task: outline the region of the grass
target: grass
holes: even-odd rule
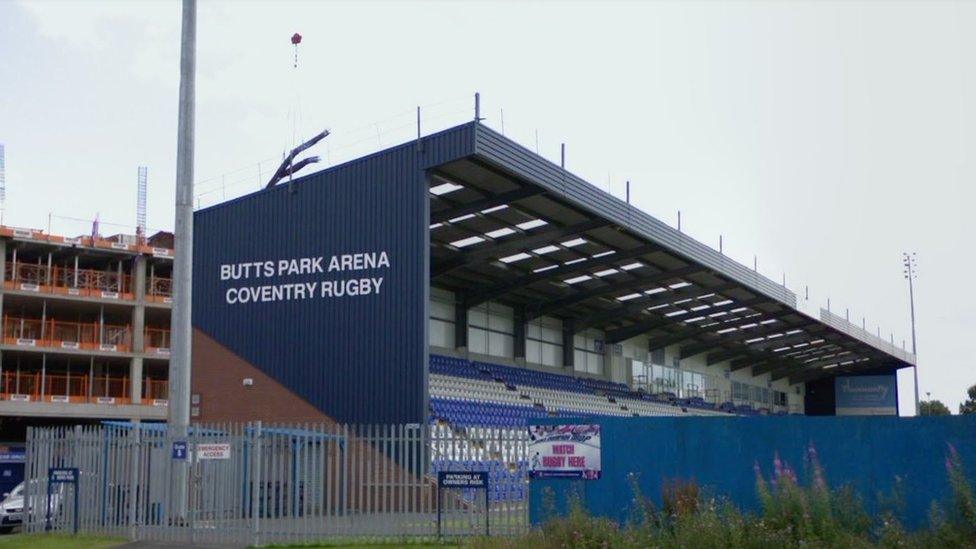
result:
[[[21,548],[40,549],[96,549],[114,547],[127,543],[126,539],[100,536],[75,536],[59,534],[13,534],[0,537],[0,549],[17,549]]]
[[[302,545],[304,544],[292,545],[274,545],[268,546],[274,548],[295,548],[312,549],[317,548],[340,549],[384,549],[396,547],[403,547],[423,549],[430,548],[454,548],[463,547],[459,543],[446,541],[441,543],[427,542],[413,542],[409,540],[403,541],[381,543],[375,542],[343,542]]]

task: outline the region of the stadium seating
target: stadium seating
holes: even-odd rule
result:
[[[430,370],[431,418],[458,427],[514,427],[526,425],[530,419],[558,415],[605,416],[661,416],[751,414],[756,412],[740,407],[716,407],[698,397],[679,399],[672,395],[650,395],[633,391],[624,384],[590,378],[583,378],[439,355],[430,355]]]

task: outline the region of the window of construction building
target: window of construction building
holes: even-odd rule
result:
[[[558,319],[547,317],[540,317],[529,322],[526,327],[526,362],[557,367],[562,367],[562,322]]]
[[[514,357],[514,312],[512,308],[496,303],[489,302],[468,310],[468,344],[471,352],[494,356],[510,358]]]
[[[453,293],[439,288],[430,288],[429,323],[429,345],[450,348],[455,347],[454,309],[455,299]]]

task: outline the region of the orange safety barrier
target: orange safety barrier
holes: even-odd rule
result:
[[[149,378],[146,378],[143,398],[149,400],[164,400],[168,399],[168,381],[164,380],[153,380]]]
[[[168,355],[170,351],[171,333],[170,329],[150,328],[145,328],[144,340],[145,352],[152,354],[163,354]]]
[[[3,319],[3,340],[5,344],[28,346],[39,346],[42,335],[42,322],[38,319],[30,319],[11,317],[5,315]]]
[[[147,284],[146,298],[148,301],[172,303],[172,278],[167,278],[151,277]]]
[[[121,404],[130,402],[129,395],[128,376],[118,377],[113,377],[97,376],[92,379],[91,388],[91,402],[107,404]]]
[[[50,319],[42,323],[41,319],[31,319],[7,316],[3,317],[3,340],[5,344],[36,347],[56,347],[68,349],[87,349],[120,352],[128,352],[131,348],[131,331],[129,325],[101,325],[101,338],[99,338],[99,324],[95,322],[68,322]]]
[[[35,401],[39,399],[41,383],[41,376],[39,372],[28,373],[4,372],[0,381],[0,396],[6,400]]]
[[[125,376],[102,376],[55,374],[43,374],[37,371],[29,372],[6,371],[0,374],[0,398],[5,400],[29,402],[83,403],[88,402],[100,404],[127,404],[131,402],[129,395],[129,378]],[[154,380],[147,377],[144,382],[143,404],[158,406],[168,404],[168,382],[164,380]]]
[[[8,262],[6,266],[4,287],[10,289],[104,298],[133,300],[134,296],[131,286],[132,276],[124,273],[120,275],[117,271],[104,271],[53,266],[49,269],[46,265],[29,264]]]
[[[35,229],[0,226],[0,236],[29,239],[39,241],[66,244],[89,247],[136,251],[156,256],[173,257],[173,250],[148,246],[145,241],[145,237],[139,238],[136,244],[125,244],[91,236],[69,237],[48,234],[42,230]]]
[[[59,375],[49,375],[45,376],[43,401],[48,402],[66,402],[71,403],[88,401],[88,375],[77,376]]]

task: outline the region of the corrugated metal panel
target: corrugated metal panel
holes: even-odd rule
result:
[[[912,365],[916,364],[916,359],[915,355],[902,349],[883,339],[855,325],[825,309],[820,309],[820,320],[824,323],[849,336]]]
[[[298,179],[291,185],[285,184],[195,213],[193,324],[201,330],[338,421],[366,423],[422,422],[426,417],[427,365],[427,317],[429,278],[429,200],[424,168],[471,154],[473,147],[473,128],[462,126],[424,138],[421,149],[413,142]],[[321,256],[326,270],[332,255],[387,251],[390,268],[278,276],[277,260]],[[315,283],[316,298],[228,305],[228,289],[299,283]],[[322,281],[383,277],[379,293],[366,296],[321,297]],[[221,265],[273,260],[275,276],[221,281]],[[214,364],[195,364],[194,368],[220,368]]]
[[[646,213],[607,193],[488,128],[478,124],[476,136],[476,151],[477,155],[540,186],[585,210],[609,220],[694,262],[703,265],[752,290],[794,308],[796,304],[796,295],[783,286],[732,260],[717,251],[678,231]]]

